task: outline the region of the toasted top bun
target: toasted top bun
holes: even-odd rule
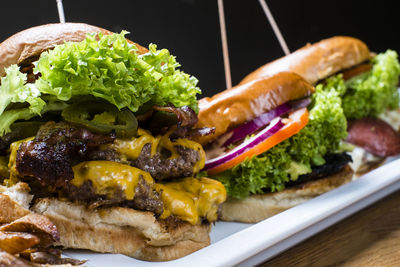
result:
[[[199,105],[200,111],[198,115],[199,121],[196,127],[216,127],[215,134],[201,137],[199,137],[197,141],[204,145],[225,133],[229,130],[266,112],[284,103],[310,95],[314,92],[314,88],[296,73],[282,72],[272,76],[256,79],[224,91],[209,98],[204,98],[199,101]]]
[[[82,23],[58,23],[56,24],[49,24],[33,27],[20,32],[10,37],[0,44],[0,76],[5,76],[4,68],[14,64],[23,65],[25,61],[30,61],[30,59],[38,57],[41,53],[58,45],[62,44],[67,41],[74,42],[79,42],[85,39],[87,33],[102,33],[106,35],[113,33],[109,31],[95,26]],[[147,49],[130,41],[129,42],[136,45],[140,54],[147,52]]]
[[[289,55],[276,60],[259,68],[245,77],[239,84],[242,84],[258,78],[284,71],[289,71],[294,72],[306,79],[309,83],[314,84],[323,79],[344,69],[349,68],[370,59],[371,54],[365,43],[358,39],[350,37],[338,36],[322,40],[314,44],[308,44],[304,47],[295,51]]]

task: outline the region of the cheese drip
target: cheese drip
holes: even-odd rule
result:
[[[115,162],[103,161],[87,161],[79,164],[73,167],[74,174],[74,178],[70,183],[75,186],[79,187],[86,181],[90,181],[97,194],[104,195],[111,197],[117,190],[122,190],[128,200],[132,200],[134,197],[135,189],[141,176],[145,179],[148,184],[161,193],[164,210],[160,218],[164,219],[173,215],[184,221],[194,224],[201,223],[200,218],[205,218],[211,222],[217,220],[218,205],[225,201],[226,197],[226,191],[223,185],[218,181],[206,178],[185,178],[179,181],[159,184],[155,184],[149,173],[127,165]]]
[[[111,198],[119,190],[123,191],[127,200],[133,200],[136,187],[141,176],[150,186],[154,184],[154,181],[149,173],[128,165],[118,163],[109,161],[90,161],[86,162],[83,162],[73,167],[74,178],[70,183],[78,188],[86,181],[91,181],[93,187],[98,195],[105,195]]]
[[[223,185],[219,182],[215,180],[207,178],[202,178],[198,179],[194,178],[186,178],[176,182],[160,183],[155,185],[157,191],[162,192],[162,198],[164,205],[164,211],[160,218],[164,219],[172,215],[174,215],[185,221],[195,224],[200,223],[200,218],[205,218],[211,222],[216,221],[218,216],[218,206],[226,200],[226,191]]]
[[[153,137],[150,132],[139,128],[137,136],[129,140],[123,140],[119,139],[115,140],[111,147],[117,151],[120,155],[124,156],[130,160],[136,160],[139,156],[145,144],[151,144],[151,156],[154,156],[155,154],[163,149],[170,151],[171,155],[169,158],[172,159],[179,157],[179,155],[176,150],[174,146],[180,146],[195,150],[200,154],[200,159],[195,165],[193,169],[193,173],[197,173],[204,167],[205,163],[206,156],[204,151],[202,147],[199,143],[186,139],[179,139],[171,141],[169,137],[171,132],[161,136]]]

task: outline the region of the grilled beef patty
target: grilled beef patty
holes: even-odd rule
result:
[[[88,208],[95,208],[107,206],[122,206],[144,211],[151,211],[157,215],[161,215],[163,211],[163,203],[161,199],[161,194],[151,188],[151,185],[147,184],[144,178],[140,176],[139,182],[135,190],[135,194],[133,200],[127,200],[123,191],[118,187],[115,193],[112,197],[97,194],[93,186],[91,181],[86,181],[79,187],[69,184],[61,190],[60,195],[61,196],[77,202],[90,203]]]
[[[128,164],[150,173],[154,179],[159,179],[185,177],[193,175],[193,168],[200,159],[200,152],[181,146],[174,147],[179,155],[175,158],[169,158],[171,152],[161,151],[151,157],[151,144],[145,144],[139,156],[135,161],[130,162],[122,160],[120,155],[111,149],[105,150],[101,149],[102,145],[112,143],[116,137],[113,133],[107,135],[95,134],[84,128],[80,128],[64,122],[57,123],[49,122],[41,127],[32,141],[23,142],[17,152],[16,166],[20,179],[29,183],[36,198],[47,197],[60,197],[79,202],[88,203],[90,208],[96,208],[102,206],[123,206],[145,211],[150,211],[159,216],[163,211],[163,204],[161,198],[161,194],[157,192],[141,177],[135,191],[134,200],[127,200],[122,189],[116,188],[113,196],[97,194],[91,181],[85,181],[82,186],[77,187],[69,183],[74,177],[72,166],[84,161],[101,160],[113,161]]]
[[[174,158],[169,158],[169,153],[164,151],[158,152],[155,155],[151,156],[151,144],[145,144],[139,156],[136,160],[132,162],[132,166],[136,167],[142,170],[149,172],[153,178],[157,180],[161,180],[171,178],[188,177],[193,175],[193,169],[195,165],[200,159],[200,155],[198,151],[190,149],[185,147],[179,146],[175,146],[176,150],[180,157]]]
[[[112,143],[116,137],[114,133],[106,135],[98,134],[94,134],[83,128],[76,127],[63,122],[59,123],[52,122],[48,122],[40,128],[35,138],[31,141],[23,142],[17,152],[16,164],[16,168],[20,176],[26,176],[36,178],[42,186],[47,186],[54,189],[66,186],[74,177],[72,169],[73,165],[86,160],[84,156],[92,149],[98,148],[102,144]]]

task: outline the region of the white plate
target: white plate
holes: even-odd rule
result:
[[[169,266],[223,266],[240,265],[247,266],[260,263],[272,257],[350,215],[386,196],[400,188],[400,159],[396,159],[354,181],[281,213],[254,225],[248,224],[221,222],[217,222],[211,233],[212,245],[180,259],[168,262],[158,263],[140,261],[121,255],[101,254],[85,251],[78,251],[66,250],[64,255],[69,257],[88,260],[87,266]]]

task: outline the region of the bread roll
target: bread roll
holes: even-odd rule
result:
[[[39,57],[41,53],[58,45],[62,44],[67,41],[72,42],[79,42],[85,39],[87,33],[102,33],[106,35],[111,34],[112,32],[98,27],[82,23],[59,23],[55,24],[48,24],[30,28],[20,32],[3,41],[0,45],[0,76],[5,76],[4,68],[8,67],[13,64],[25,65],[28,64]],[[137,46],[140,54],[147,53],[147,49],[133,42],[129,41]]]
[[[314,44],[309,44],[302,48],[297,50],[289,55],[276,60],[259,68],[245,77],[239,84],[244,84],[252,80],[277,73],[283,71],[290,71],[300,75],[310,83],[314,85],[319,81],[344,69],[350,68],[371,58],[371,54],[366,44],[360,40],[352,37],[338,36],[326,39]]]

